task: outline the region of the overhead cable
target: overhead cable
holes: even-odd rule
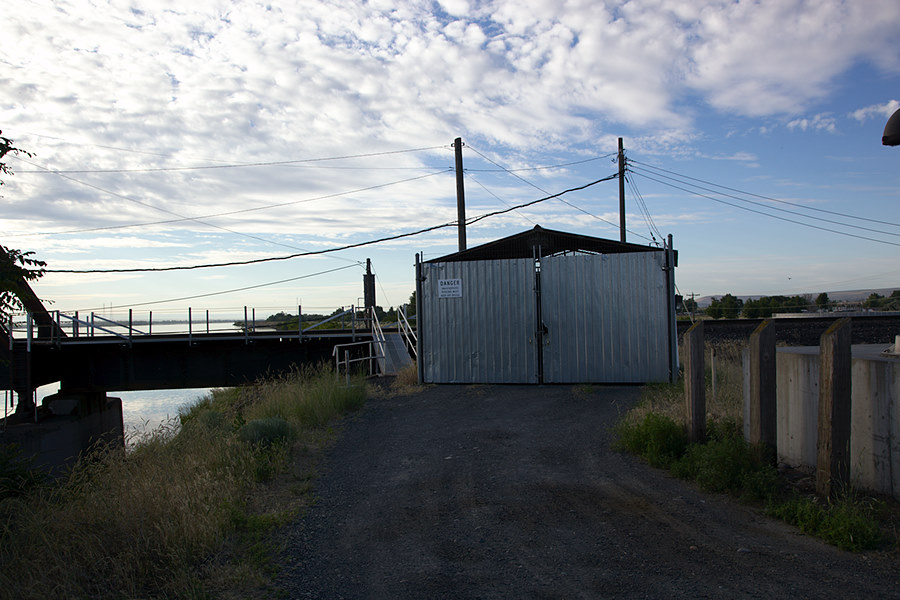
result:
[[[356,264],[352,264],[328,270],[277,281],[243,287],[184,297],[144,302],[140,303],[116,306],[105,306],[103,309],[113,310],[123,308],[129,308],[190,300],[215,296],[272,286],[336,272],[361,265]],[[84,309],[87,310],[97,310],[95,309]]]
[[[58,170],[50,170],[51,174],[113,173],[152,172],[181,171],[219,169],[278,166],[288,166],[309,163],[372,157],[425,151],[439,149],[446,146],[437,146],[388,151],[377,152],[331,157],[260,162],[242,163],[235,163],[181,167],[138,168],[134,169]],[[19,173],[37,173],[46,174],[46,170],[40,169],[36,170],[20,170]]]
[[[241,232],[221,226],[206,222],[197,217],[186,217],[170,210],[152,205],[129,197],[74,178],[64,174],[58,173],[60,177],[134,203],[156,210],[180,217],[180,220],[189,220],[205,226],[265,243],[297,250],[305,250],[305,249],[260,237],[255,235]],[[351,260],[341,257],[334,257],[343,260]]]
[[[846,223],[839,221],[802,213],[739,197],[732,194],[728,194],[712,189],[687,182],[682,181],[679,179],[650,171],[649,172],[660,177],[681,183],[685,185],[689,185],[708,192],[771,210],[782,212],[805,218],[869,232],[892,236],[896,237],[900,237],[900,233],[887,231]],[[633,172],[640,173],[641,169],[632,170]]]
[[[178,271],[231,266],[238,266],[288,260],[299,257],[319,255],[351,249],[418,235],[432,231],[458,225],[457,220],[432,226],[418,230],[328,249],[297,253],[285,256],[263,258],[250,260],[187,266],[121,269],[46,269],[45,273],[77,273],[81,274],[98,273],[125,273]],[[471,224],[487,218],[529,206],[573,192],[582,190],[597,184],[614,179],[618,176],[614,174],[577,187],[572,188],[525,203],[505,209],[492,212],[467,220],[467,224]]]
[[[31,233],[25,234],[11,234],[6,237],[14,237],[48,235],[59,235],[91,232],[169,224],[202,219],[207,219],[259,211],[344,196],[373,190],[427,178],[442,174],[453,170],[448,167],[438,171],[423,175],[371,186],[309,198],[230,211],[202,215],[195,217],[184,217],[159,221],[133,224],[109,226],[57,232]],[[126,200],[134,201],[126,196],[62,175],[60,176]]]
[[[748,196],[754,197],[769,201],[788,205],[810,211],[820,212],[857,220],[870,222],[878,224],[891,226],[900,227],[900,223],[896,223],[877,219],[868,218],[801,204],[745,191],[700,179],[681,174],[645,163],[639,161],[631,160],[630,163],[637,164],[655,171],[667,173],[684,179],[688,179]],[[663,176],[657,173],[658,176]]]
[[[702,197],[736,208],[761,215],[810,228],[837,234],[858,239],[880,243],[888,245],[900,247],[900,243],[877,239],[832,229],[772,214],[744,206],[705,194],[683,187],[679,186],[667,181],[657,179],[639,171],[632,171],[636,174],[650,180],[697,196]]]
[[[489,158],[472,146],[466,146],[487,161],[491,163],[528,185],[546,194],[548,192],[535,184],[527,180]],[[570,207],[609,225],[615,228],[619,228],[619,225],[596,215],[560,197],[559,200]],[[639,233],[628,230],[631,233],[648,241],[651,239]],[[618,177],[616,175],[612,177]]]
[[[614,152],[604,155],[590,158],[578,161],[574,161],[560,164],[512,169],[507,169],[501,166],[496,169],[472,169],[466,168],[465,171],[476,172],[505,172],[510,173],[526,171],[533,171],[554,169],[583,164],[615,156],[618,153]]]

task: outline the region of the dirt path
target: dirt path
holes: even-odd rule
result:
[[[317,484],[318,504],[284,532],[288,539],[278,586],[288,598],[780,598],[900,598],[900,566],[881,555],[854,555],[837,550],[721,496],[708,495],[609,448],[609,426],[638,399],[638,387],[602,387],[588,391],[567,386],[439,386],[411,396],[371,400],[358,416],[351,418],[325,462],[323,475]]]

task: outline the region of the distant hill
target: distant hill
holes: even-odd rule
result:
[[[826,291],[827,295],[832,302],[851,302],[864,301],[873,293],[877,293],[883,296],[890,296],[894,290],[900,290],[900,285],[890,288],[850,290],[838,291]],[[711,295],[694,298],[700,308],[704,308],[709,306],[713,298],[721,298],[725,293],[721,294]],[[744,301],[751,299],[757,299],[765,295],[741,295],[736,297]],[[788,296],[799,295],[809,295],[815,298],[820,292],[817,291],[804,294],[783,294]]]

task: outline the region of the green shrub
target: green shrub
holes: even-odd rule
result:
[[[623,420],[616,426],[615,431],[618,438],[617,447],[645,458],[652,466],[660,468],[667,468],[676,460],[682,456],[687,447],[687,438],[685,430],[671,418],[653,413],[646,413],[641,421],[634,423]]]
[[[820,503],[816,497],[806,497],[795,494],[789,499],[770,505],[766,513],[796,526],[805,533],[819,537],[844,550],[859,551],[877,548],[882,539],[881,530],[872,504],[864,501],[851,494],[845,494],[830,502]]]
[[[758,447],[748,445],[736,432],[724,429],[720,432],[716,432],[705,444],[694,444],[689,447],[682,458],[672,465],[672,473],[678,477],[695,480],[703,489],[713,492],[725,492],[758,500],[765,500],[776,493],[778,480],[776,471],[767,460],[765,451]]]
[[[293,436],[293,431],[291,426],[285,419],[278,417],[268,417],[270,418],[256,419],[248,422],[241,427],[238,431],[238,438],[243,442],[254,445],[267,446],[287,443]]]

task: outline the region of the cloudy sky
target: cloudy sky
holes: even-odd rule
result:
[[[900,149],[881,146],[884,123],[900,105],[900,4],[895,0],[779,0],[493,1],[268,2],[215,0],[7,0],[0,26],[0,130],[33,156],[6,157],[14,172],[0,189],[0,244],[35,252],[53,270],[157,269],[301,256],[240,266],[134,273],[48,273],[34,288],[60,311],[134,306],[136,310],[257,308],[261,311],[331,308],[356,303],[362,294],[362,263],[370,257],[379,280],[378,303],[387,307],[405,302],[413,288],[415,252],[432,259],[456,250],[457,234],[453,227],[333,252],[310,254],[453,223],[457,216],[452,140],[463,139],[467,214],[472,219],[614,175],[617,137],[623,138],[630,169],[626,192],[628,241],[648,245],[671,233],[681,257],[676,282],[682,294],[788,294],[900,285]],[[469,247],[535,226],[618,239],[618,183],[612,180],[469,225]]]

